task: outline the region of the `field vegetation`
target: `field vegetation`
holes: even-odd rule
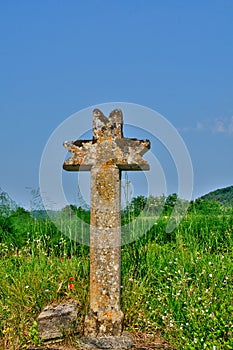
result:
[[[191,202],[188,210],[180,225],[171,232],[167,232],[166,227],[174,205],[178,199],[175,194],[167,197],[149,197],[147,203],[143,196],[136,197],[122,212],[122,226],[130,223],[132,239],[130,243],[122,246],[122,309],[125,315],[124,324],[125,329],[131,332],[143,332],[149,334],[158,334],[176,349],[207,349],[212,350],[233,349],[233,208],[224,206],[213,200],[198,200]],[[76,241],[70,232],[77,232],[84,237],[88,237],[88,227],[85,222],[89,223],[90,215],[89,211],[73,206],[64,208],[59,217],[60,226],[67,230],[65,235],[61,233],[57,225],[41,212],[34,217],[23,208],[11,208],[5,203],[0,209],[0,349],[26,349],[30,344],[39,345],[40,341],[38,334],[36,319],[42,309],[50,303],[72,298],[78,303],[80,312],[76,330],[65,335],[69,341],[73,341],[75,336],[81,336],[83,320],[88,310],[89,268],[89,247]],[[72,218],[81,218],[74,228]],[[71,276],[73,287],[69,288]]]

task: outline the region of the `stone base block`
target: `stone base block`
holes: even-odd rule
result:
[[[38,323],[39,336],[45,340],[55,339],[56,338],[60,338],[64,335],[64,331],[68,331],[73,328],[77,315],[77,306],[75,302],[70,300],[63,303],[56,305],[50,305],[44,308],[44,309],[38,317],[37,321]]]
[[[89,337],[83,338],[80,342],[80,344],[81,348],[89,350],[102,349],[116,349],[114,350],[121,349],[129,349],[133,347],[135,345],[133,340],[128,334],[124,334],[120,336],[116,336],[96,337]]]

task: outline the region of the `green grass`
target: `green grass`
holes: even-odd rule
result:
[[[141,219],[132,227],[132,237],[141,237],[135,241],[122,247],[122,309],[125,315],[124,326],[127,330],[159,334],[177,349],[202,349],[217,350],[233,348],[233,245],[233,211],[229,210],[218,214],[190,212],[172,233],[166,233],[167,217],[162,216],[146,235],[141,236],[139,231],[146,227],[148,218]],[[89,265],[89,249],[60,235],[46,219],[38,221],[34,220],[30,224],[30,231],[18,247],[4,234],[4,238],[0,244],[0,342],[2,349],[22,349],[37,341],[35,320],[43,307],[52,302],[57,302],[72,297],[80,307],[80,325],[88,309]],[[71,276],[75,278],[75,290],[68,290],[68,281]]]

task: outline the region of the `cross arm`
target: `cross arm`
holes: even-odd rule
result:
[[[78,140],[74,142],[64,142],[64,147],[73,155],[65,161],[63,165],[63,169],[69,171],[89,171],[93,165],[101,166],[106,165],[116,165],[121,170],[135,171],[142,170],[149,170],[149,164],[142,157],[150,148],[150,140],[141,140],[126,138],[123,137],[115,140],[103,142],[101,146],[97,144],[96,140]]]
[[[94,162],[95,158],[95,141],[91,140],[78,140],[74,142],[70,142],[66,141],[63,144],[66,149],[73,155],[63,163],[63,169],[69,171],[89,171],[91,168]]]
[[[122,170],[128,170],[132,171],[137,170],[135,171],[144,170],[149,170],[149,165],[147,161],[142,158],[142,157],[150,148],[150,141],[148,140],[142,140],[126,138],[122,138],[117,140],[116,139],[116,143],[121,152],[120,151],[121,155],[118,159],[116,163],[119,169]]]

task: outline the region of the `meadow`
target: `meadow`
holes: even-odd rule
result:
[[[158,216],[158,203],[149,207],[138,220],[134,221],[143,206],[143,198],[137,198],[132,206],[127,207],[122,214],[122,225],[131,222],[132,243],[122,245],[122,309],[125,315],[124,328],[133,333],[141,333],[159,335],[176,349],[206,349],[210,350],[233,349],[233,230],[233,208],[226,208],[213,201],[191,203],[188,211],[179,226],[169,233],[165,231],[172,208],[172,203],[168,201]],[[0,222],[0,349],[25,349],[31,344],[40,345],[36,320],[41,310],[48,304],[71,298],[78,302],[79,308],[77,327],[64,337],[72,343],[76,337],[81,336],[84,317],[88,310],[89,268],[89,247],[72,240],[70,233],[62,235],[57,227],[46,217],[33,217],[21,207],[11,211],[2,207]],[[68,221],[72,224],[71,216],[82,218],[83,222],[88,222],[90,216],[87,210],[73,207],[71,212],[66,208],[59,220],[64,227]],[[83,236],[88,235],[87,228],[79,222],[76,228]],[[75,285],[70,289],[70,277]],[[148,232],[143,235],[139,234],[143,230]]]

